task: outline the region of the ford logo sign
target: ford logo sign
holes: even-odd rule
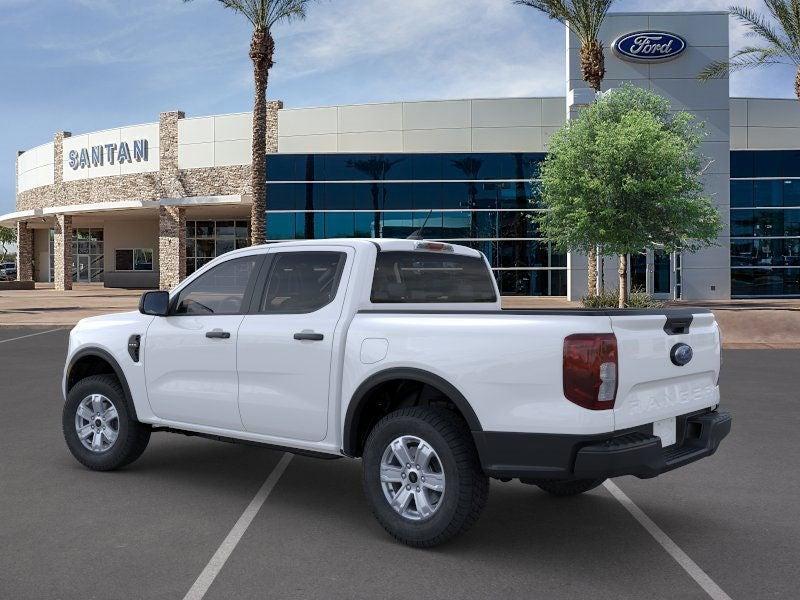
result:
[[[641,62],[657,62],[670,60],[675,58],[684,52],[687,46],[686,41],[681,37],[672,33],[653,31],[628,33],[615,40],[613,44],[613,50],[620,57],[628,61]]]
[[[692,360],[693,356],[693,349],[688,345],[684,343],[678,343],[671,349],[670,356],[672,363],[678,366],[684,366]]]

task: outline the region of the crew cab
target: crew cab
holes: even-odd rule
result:
[[[502,310],[497,285],[484,254],[462,246],[420,240],[346,239],[278,243],[233,251],[213,260],[170,291],[145,292],[138,311],[82,319],[71,332],[63,382],[63,432],[74,458],[93,470],[111,470],[130,464],[144,452],[152,432],[174,432],[263,445],[323,458],[362,458],[364,492],[379,523],[397,539],[412,546],[432,546],[466,530],[479,516],[488,498],[489,478],[523,481],[558,496],[578,494],[599,486],[606,478],[627,475],[647,479],[713,454],[731,427],[731,416],[719,410],[720,334],[712,312],[703,309],[629,310]]]

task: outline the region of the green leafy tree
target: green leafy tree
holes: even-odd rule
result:
[[[542,205],[548,211],[535,216],[544,234],[559,250],[585,252],[599,245],[609,254],[619,255],[619,306],[624,307],[628,300],[627,277],[627,255],[653,247],[674,251],[695,252],[704,246],[713,245],[721,228],[720,216],[709,199],[703,196],[702,174],[708,163],[697,152],[705,132],[686,112],[671,113],[668,101],[652,92],[626,85],[604,94],[574,120],[564,125],[550,140],[548,155],[541,169]]]
[[[16,232],[14,229],[5,227],[0,227],[0,248],[2,251],[2,258],[0,258],[0,262],[5,262],[9,254],[8,246],[16,242]]]
[[[765,0],[769,17],[760,14],[754,10],[747,7],[734,6],[730,8],[730,13],[746,26],[748,37],[758,39],[757,43],[737,50],[727,61],[717,61],[712,63],[701,72],[699,77],[703,80],[724,77],[730,72],[776,64],[788,64],[796,68],[795,93],[800,100],[800,0]]]
[[[580,67],[583,80],[596,92],[600,92],[605,73],[605,65],[603,43],[599,39],[599,31],[608,12],[615,0],[512,0],[517,4],[534,8],[544,13],[550,18],[558,21],[568,27],[581,43],[580,54]],[[588,259],[588,292],[590,296],[595,295],[597,287],[597,253],[595,247],[587,249]]]
[[[282,22],[305,18],[307,6],[314,0],[218,0],[224,7],[235,11],[245,17],[253,27],[249,55],[253,64],[255,93],[253,116],[252,165],[252,189],[253,201],[251,209],[251,236],[253,244],[264,244],[266,233],[265,223],[266,215],[266,166],[265,161],[267,122],[266,113],[266,96],[269,72],[274,64],[275,43],[272,32],[274,26]]]

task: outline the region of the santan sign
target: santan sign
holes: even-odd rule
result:
[[[683,38],[675,34],[664,32],[647,31],[626,34],[615,40],[613,44],[614,51],[619,57],[629,61],[640,62],[656,62],[674,59],[685,51],[687,44]]]
[[[137,139],[130,143],[123,141],[118,144],[112,143],[73,150],[68,153],[68,164],[73,170],[109,165],[148,161],[148,139]]]

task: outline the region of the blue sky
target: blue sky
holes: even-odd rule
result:
[[[190,116],[251,110],[252,76],[248,55],[249,31],[246,21],[214,0],[196,0],[188,5],[179,0],[0,0],[0,214],[14,210],[14,168],[16,151],[47,142],[57,130],[69,130],[76,134],[110,127],[155,121],[162,110],[182,109]],[[270,76],[269,95],[292,107],[407,99],[544,95],[564,94],[564,28],[529,8],[511,5],[510,0],[321,0],[310,7],[308,20],[277,29],[276,65]],[[792,69],[778,68],[734,76],[732,94],[792,97]],[[728,0],[660,0],[659,10],[722,10]],[[653,0],[618,0],[614,10],[649,10]],[[734,29],[733,45],[742,44],[741,32]],[[746,0],[747,4],[760,9],[761,0]]]

